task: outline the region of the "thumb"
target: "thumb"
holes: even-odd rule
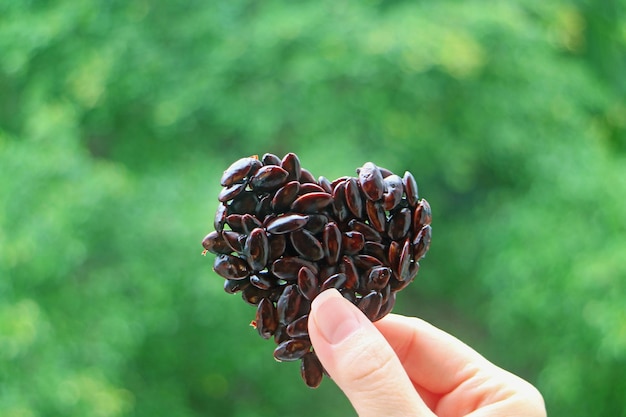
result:
[[[382,335],[360,310],[344,298],[335,289],[323,291],[313,302],[309,319],[309,335],[317,355],[327,371],[348,398],[360,417],[398,416],[430,417],[434,416],[419,396],[412,383],[393,350]]]

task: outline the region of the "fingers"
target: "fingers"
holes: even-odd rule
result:
[[[439,329],[420,319],[390,314],[374,324],[387,340],[396,353],[412,381],[430,392],[437,394],[444,394],[451,391],[475,372],[474,367],[491,365],[481,355],[451,335]]]
[[[374,324],[393,348],[412,382],[419,391],[437,398],[436,402],[428,402],[438,415],[464,415],[475,417],[496,417],[504,415],[511,416],[544,417],[546,413],[542,396],[532,385],[520,378],[494,365],[468,346],[454,337],[422,320],[391,314]]]
[[[346,300],[335,290],[326,290],[314,300],[309,318],[309,334],[317,355],[332,378],[348,397],[360,417],[398,416],[429,417],[434,416],[418,395],[397,356],[384,338],[369,320],[352,304]]]

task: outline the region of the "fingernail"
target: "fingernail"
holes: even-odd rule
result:
[[[320,294],[313,302],[313,308],[315,312],[313,318],[322,336],[329,344],[337,344],[341,342],[360,328],[361,324],[357,312],[348,301],[343,298],[337,290],[333,289],[329,289]]]

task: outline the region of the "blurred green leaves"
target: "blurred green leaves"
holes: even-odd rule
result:
[[[603,2],[530,0],[488,5],[475,1],[394,1],[300,2],[235,0],[230,2],[58,1],[3,2],[0,14],[0,414],[10,416],[64,415],[141,416],[184,416],[349,415],[350,405],[329,380],[314,392],[300,384],[297,367],[273,362],[270,345],[247,326],[255,309],[223,293],[221,279],[211,272],[212,257],[201,258],[199,240],[211,230],[220,173],[233,159],[252,154],[297,152],[307,170],[332,178],[348,174],[368,159],[397,172],[412,171],[434,211],[434,243],[416,282],[400,296],[397,312],[422,316],[463,338],[497,363],[539,385],[552,416],[625,415],[626,329],[626,292],[624,195],[626,191],[626,69],[625,4],[620,0]]]

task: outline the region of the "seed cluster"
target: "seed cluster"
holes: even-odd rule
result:
[[[315,388],[321,383],[325,371],[312,348],[307,329],[308,316],[312,300],[321,292],[330,288],[336,288],[372,321],[379,320],[391,311],[396,301],[396,293],[406,287],[418,273],[420,260],[429,249],[431,238],[431,208],[427,201],[419,198],[417,184],[412,174],[407,172],[401,177],[370,162],[357,169],[358,177],[341,177],[332,182],[322,176],[317,179],[307,170],[302,168],[298,157],[291,152],[281,159],[269,152],[260,159],[253,157],[239,159],[225,170],[220,182],[223,188],[218,197],[220,202],[214,220],[215,231],[208,234],[201,243],[205,250],[216,254],[214,271],[225,278],[224,288],[227,293],[241,292],[243,300],[257,307],[256,318],[252,323],[263,338],[273,337],[278,346],[274,350],[275,359],[281,361],[301,360],[301,373],[306,385]]]

